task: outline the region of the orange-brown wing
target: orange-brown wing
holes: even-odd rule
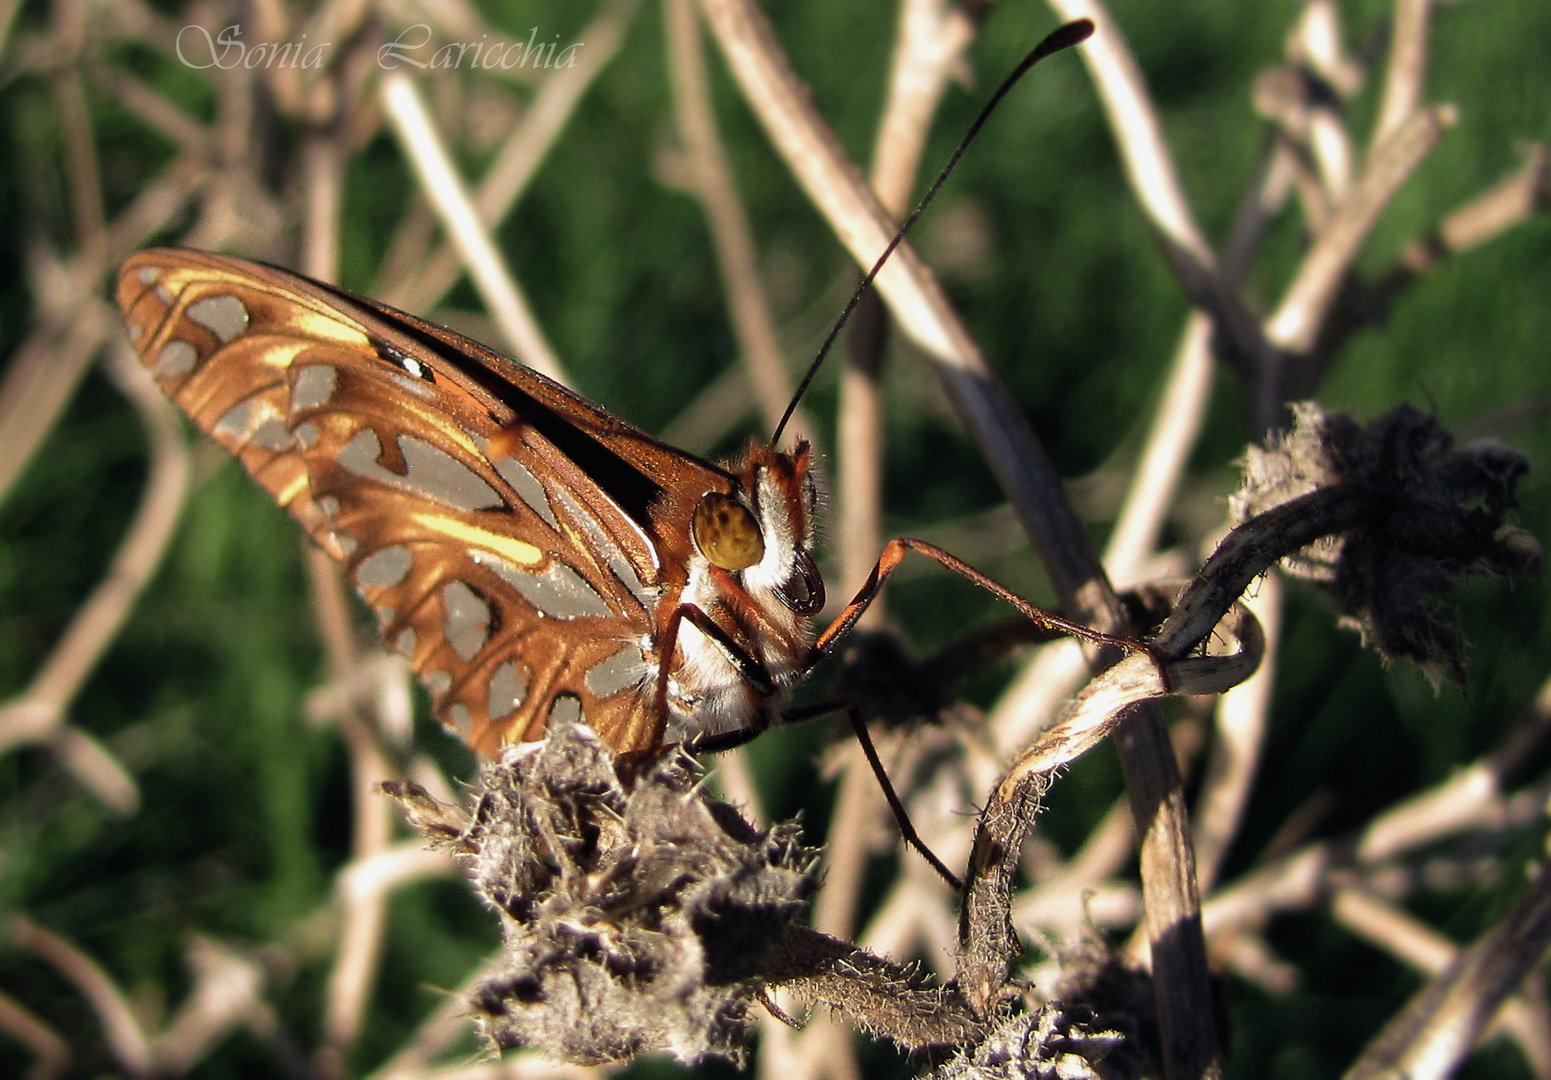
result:
[[[340,561],[379,616],[385,642],[405,653],[432,693],[438,717],[477,750],[493,755],[502,743],[540,737],[554,712],[586,719],[616,751],[649,749],[661,739],[661,721],[651,709],[657,602],[680,583],[665,552],[687,542],[649,512],[663,501],[663,476],[703,491],[724,486],[724,473],[669,448],[542,377],[442,328],[278,269],[229,257],[181,250],[152,250],[131,258],[121,270],[116,294],[138,353],[164,391],[221,444]]]

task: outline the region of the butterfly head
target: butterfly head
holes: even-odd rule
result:
[[[797,615],[813,615],[824,606],[824,585],[811,556],[816,489],[810,466],[810,446],[802,441],[789,454],[763,444],[754,443],[736,472],[737,486],[733,493],[713,491],[704,495],[694,509],[690,529],[697,550],[713,567],[740,574],[745,589],[769,592],[782,605]]]

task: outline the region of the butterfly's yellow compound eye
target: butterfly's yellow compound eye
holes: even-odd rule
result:
[[[750,511],[734,499],[720,492],[710,492],[705,495],[694,511],[692,522],[693,539],[703,555],[715,566],[728,571],[742,570],[758,564],[764,556],[764,546],[758,525]]]

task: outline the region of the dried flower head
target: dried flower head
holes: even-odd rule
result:
[[[1516,504],[1515,485],[1528,468],[1527,459],[1501,442],[1485,440],[1458,447],[1434,417],[1404,404],[1365,425],[1344,414],[1325,415],[1314,402],[1296,406],[1292,431],[1247,455],[1245,488],[1231,501],[1236,521],[1302,507],[1308,516],[1333,522],[1318,540],[1286,556],[1283,563],[1291,573],[1324,583],[1340,602],[1345,622],[1361,631],[1366,642],[1387,658],[1413,658],[1437,685],[1444,676],[1463,680],[1463,643],[1454,614],[1438,599],[1458,575],[1521,575],[1538,569],[1542,549],[1533,536],[1505,521]]]
[[[634,766],[620,760],[585,727],[552,722],[545,741],[509,747],[501,761],[482,767],[480,792],[467,822],[455,829],[423,792],[411,787],[391,788],[429,839],[469,861],[474,889],[501,919],[505,960],[471,995],[470,1008],[480,1029],[495,1049],[530,1046],[553,1059],[582,1063],[619,1061],[641,1053],[666,1052],[687,1063],[715,1054],[738,1062],[753,1030],[748,1005],[765,984],[761,972],[767,953],[814,887],[814,853],[800,845],[797,826],[787,822],[762,833],[697,786],[693,762],[679,753]]]

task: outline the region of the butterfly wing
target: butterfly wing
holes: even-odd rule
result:
[[[662,721],[652,710],[658,606],[684,584],[674,576],[689,537],[657,510],[666,503],[728,485],[725,473],[655,440],[547,379],[441,327],[282,270],[225,256],[170,249],[141,252],[120,271],[117,293],[135,348],[164,391],[205,431],[226,447],[346,570],[378,615],[385,642],[406,654],[432,693],[438,717],[477,750],[493,755],[502,743],[540,738],[552,714],[585,720],[618,752],[652,749],[662,738]]]

